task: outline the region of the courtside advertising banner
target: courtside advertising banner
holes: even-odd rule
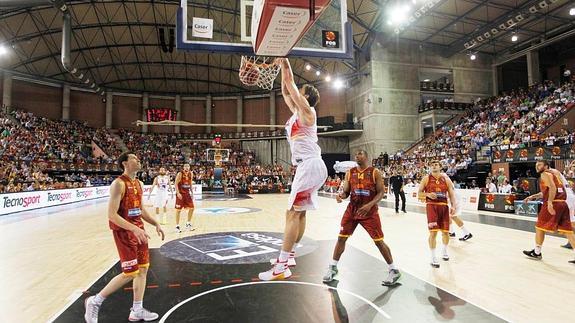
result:
[[[455,189],[455,193],[458,200],[460,210],[477,211],[478,209],[480,190],[459,189]],[[406,198],[406,203],[422,206],[426,204],[418,199],[418,187],[404,187],[404,191]],[[392,192],[387,195],[387,201],[391,202],[395,202],[395,196]]]
[[[0,215],[31,210],[48,207],[56,206],[101,198],[109,196],[109,186],[101,186],[97,187],[43,191],[38,191],[14,193],[0,194]],[[193,195],[202,195],[202,186],[198,184],[192,186]],[[151,189],[151,185],[144,185],[144,195],[147,196]],[[151,195],[155,195],[154,191]]]

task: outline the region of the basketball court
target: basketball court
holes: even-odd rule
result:
[[[342,258],[339,279],[331,285],[323,285],[321,279],[330,259],[345,204],[337,204],[331,196],[320,196],[320,211],[308,214],[308,228],[299,248],[294,277],[288,281],[262,282],[257,279],[258,272],[266,269],[281,244],[286,194],[267,194],[227,201],[223,198],[198,200],[195,220],[196,232],[173,233],[174,211],[170,211],[166,239],[163,243],[156,235],[151,238],[151,265],[146,293],[146,306],[160,314],[161,322],[295,322],[362,322],[427,321],[480,322],[561,320],[571,314],[570,307],[555,307],[575,291],[575,283],[569,279],[572,267],[565,261],[570,252],[558,247],[564,240],[549,236],[544,261],[536,262],[522,257],[521,250],[532,242],[533,222],[489,214],[464,213],[463,218],[475,237],[466,243],[452,239],[451,261],[442,263],[439,270],[429,267],[425,215],[420,207],[408,206],[408,213],[398,215],[383,202],[380,211],[385,237],[404,275],[396,287],[381,286],[387,266],[364,230],[356,230]],[[0,219],[0,239],[3,262],[1,279],[6,297],[2,299],[3,321],[31,321],[79,322],[83,319],[85,297],[95,293],[120,271],[111,233],[107,228],[106,198],[91,202],[5,216]],[[127,286],[105,303],[101,311],[100,322],[120,322],[126,320],[126,311],[132,300],[131,287]],[[536,293],[532,291],[548,290],[551,285],[554,293]],[[528,304],[540,304],[536,309]]]

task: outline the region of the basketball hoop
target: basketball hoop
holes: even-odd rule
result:
[[[263,89],[271,90],[273,88],[273,84],[280,70],[280,65],[275,63],[275,57],[251,56],[242,56],[239,74],[240,81],[245,85],[250,86],[257,86]]]

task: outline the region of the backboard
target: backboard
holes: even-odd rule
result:
[[[225,53],[236,53],[246,55],[254,55],[252,44],[251,29],[253,1],[249,0],[180,0],[180,7],[177,14],[177,50]],[[288,55],[292,57],[314,57],[348,59],[353,57],[353,44],[351,26],[347,16],[347,5],[346,0],[332,0],[316,22],[304,35]]]

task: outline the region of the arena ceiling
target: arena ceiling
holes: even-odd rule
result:
[[[237,77],[240,60],[239,55],[194,53],[175,50],[171,52],[162,50],[159,37],[159,28],[175,28],[175,18],[179,0],[151,0],[100,1],[74,0],[66,2],[71,13],[73,30],[71,49],[72,64],[86,74],[100,86],[112,90],[193,95],[198,94],[232,94],[246,91]],[[574,1],[562,0],[543,0],[546,4],[535,12],[529,12],[530,8],[541,4],[542,0],[519,0],[515,1],[491,0],[417,0],[415,6],[411,0],[396,1],[376,0],[347,0],[349,18],[352,24],[355,59],[346,61],[310,59],[293,59],[297,82],[319,82],[323,80],[303,67],[308,63],[323,72],[335,76],[352,77],[358,73],[361,63],[369,58],[369,49],[376,35],[384,35],[386,40],[405,39],[442,48],[447,57],[460,52],[471,51],[500,56],[511,54],[538,42],[575,30],[575,16],[569,16],[569,9],[575,6]],[[0,58],[0,66],[4,69],[38,77],[74,83],[79,82],[62,68],[61,62],[62,14],[47,0],[0,0],[0,42],[6,45],[9,53]],[[237,16],[239,0],[220,1],[221,7],[216,6],[210,0],[198,0],[198,4],[205,6],[205,10],[232,19]],[[434,3],[431,8],[423,12],[400,30],[393,20],[398,5],[411,7],[411,16],[425,3]],[[498,33],[475,43],[472,48],[466,49],[472,40],[504,24],[523,12],[524,18]],[[511,34],[519,36],[517,41],[511,42]]]

